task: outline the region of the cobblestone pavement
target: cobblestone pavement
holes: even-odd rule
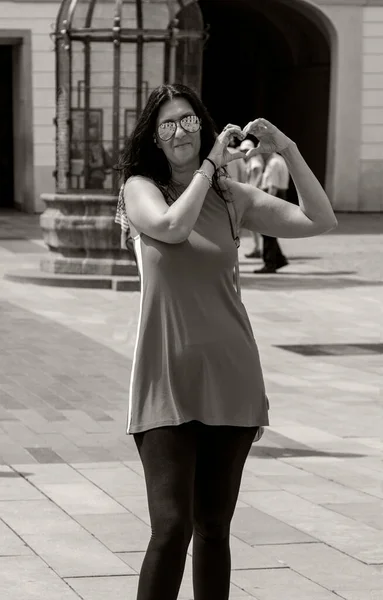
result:
[[[340,228],[319,238],[281,241],[291,264],[278,274],[264,277],[250,274],[261,261],[247,261],[242,256],[251,246],[251,238],[244,236],[240,252],[244,287],[243,296],[259,346],[271,407],[271,424],[260,443],[254,444],[246,464],[239,499],[232,525],[232,600],[383,600],[383,517],[382,306],[381,247],[383,235],[382,215],[339,215]],[[46,251],[40,237],[37,217],[5,212],[0,218],[0,569],[0,599],[5,600],[134,600],[139,570],[150,535],[143,474],[133,438],[125,435],[128,384],[138,313],[139,293],[53,288],[14,283],[1,279],[4,271],[36,264]],[[193,596],[191,581],[191,546],[179,599],[190,600]]]

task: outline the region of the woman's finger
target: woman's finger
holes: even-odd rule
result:
[[[229,126],[223,130],[222,134],[224,137],[235,134],[238,136],[243,136],[243,133],[240,127],[234,126]]]
[[[266,119],[264,118],[260,118],[262,119],[259,119],[262,125],[267,129],[275,129],[275,126],[270,122]]]
[[[243,132],[246,136],[251,131],[253,127],[256,122],[257,121],[251,121],[244,127]]]
[[[243,130],[245,134],[251,133],[257,137],[257,133],[267,133],[268,129],[271,125],[272,124],[262,118],[257,118],[256,120],[249,122]]]
[[[228,124],[224,127],[224,132],[227,128],[231,128],[234,127],[241,131],[241,130],[240,126],[233,124],[230,123]]]
[[[256,125],[255,127],[255,131],[262,134],[271,133],[270,123],[268,126],[264,119],[259,119],[259,121]]]
[[[221,134],[222,138],[221,137],[222,141],[229,142],[231,136],[234,136],[243,139],[244,135],[240,127],[236,126],[227,126],[227,128],[225,128]]]

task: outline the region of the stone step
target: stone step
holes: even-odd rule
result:
[[[21,283],[27,283],[46,286],[76,288],[111,289],[118,291],[140,291],[140,280],[138,275],[128,275],[120,276],[112,275],[58,274],[41,271],[36,267],[17,269],[4,274],[5,280]],[[382,282],[375,282],[357,277],[332,277],[319,273],[306,276],[300,273],[280,273],[256,275],[252,273],[241,271],[241,285],[242,289],[275,290],[316,289],[321,290],[326,288],[331,289],[377,285],[382,285]]]
[[[57,287],[105,289],[112,289],[116,291],[139,291],[140,287],[139,276],[111,276],[89,275],[56,274],[44,272],[37,269],[28,268],[11,271],[5,274],[3,279],[19,283],[27,283],[37,285]]]

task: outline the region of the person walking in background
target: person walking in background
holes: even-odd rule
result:
[[[289,185],[289,172],[284,158],[279,154],[275,152],[273,153],[263,153],[262,156],[265,165],[260,184],[260,188],[269,194],[285,200],[287,199],[287,192]],[[281,268],[288,265],[288,261],[282,252],[277,238],[263,234],[263,256],[264,264],[262,268],[252,271],[257,274],[263,274],[274,273]]]
[[[228,175],[232,179],[240,183],[247,183],[247,174],[245,160],[244,158],[238,158],[235,160],[233,160],[227,163],[225,167]],[[234,154],[238,154],[238,148],[240,143],[237,138],[233,137],[230,141],[227,148],[228,152]]]
[[[259,188],[262,177],[264,166],[264,158],[260,155],[255,155],[245,159],[245,169],[246,173],[245,182]],[[245,254],[246,258],[262,258],[262,237],[260,233],[255,231],[251,231],[254,245],[253,248],[249,253]],[[248,137],[241,143],[239,148],[241,151],[246,153],[256,147],[256,143],[253,139]]]

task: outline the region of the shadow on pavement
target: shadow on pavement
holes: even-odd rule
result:
[[[337,452],[327,452],[319,451],[309,448],[276,448],[261,446],[256,442],[252,447],[249,454],[251,456],[260,456],[264,458],[277,458],[312,457],[317,457],[338,458],[342,459],[351,458],[362,458],[367,455],[361,454],[357,454]]]
[[[323,257],[319,256],[298,256],[290,255],[289,253],[288,259],[290,262],[293,261],[300,261],[298,260],[304,261],[319,260]],[[259,264],[260,260],[261,259],[242,258],[244,259],[240,259],[240,263],[246,265],[250,266],[254,265]]]
[[[284,272],[282,275],[285,277],[297,276],[302,277],[306,277],[311,276],[320,277],[348,275],[356,275],[358,271],[352,270],[354,271],[323,271],[319,272],[315,271],[309,272],[292,271]],[[282,274],[277,274],[278,276]]]
[[[289,255],[288,258],[289,261],[295,261],[300,260],[304,261],[319,260],[321,259],[321,256],[299,256]]]
[[[247,274],[241,273],[241,279],[242,287],[250,289],[267,290],[279,289],[283,290],[296,289],[323,289],[327,288],[336,289],[341,289],[353,287],[382,286],[383,282],[379,281],[350,278],[341,278],[333,279],[325,275],[313,277],[311,274],[291,273],[289,278],[288,273],[269,276],[262,275],[256,276],[252,274]],[[290,276],[295,274],[295,278]]]
[[[277,276],[278,278],[283,277],[303,277],[314,276],[319,278],[322,277],[328,277],[326,276],[336,277],[344,275],[357,275],[357,271],[354,270],[350,271],[313,271],[311,272],[307,271],[303,272],[299,271],[293,271],[289,270],[288,272],[268,274],[262,274],[262,278],[268,277],[269,278],[273,278]],[[247,263],[240,261],[240,265],[249,266]],[[253,275],[253,273],[246,272],[241,274],[241,276],[251,274]]]

